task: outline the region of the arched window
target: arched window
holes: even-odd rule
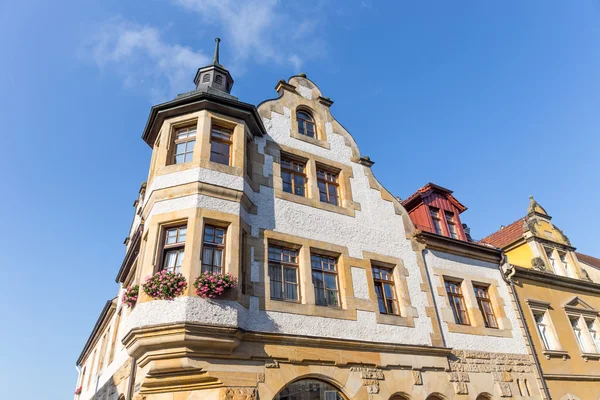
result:
[[[395,394],[388,400],[410,400],[410,399],[407,395],[401,394]]]
[[[431,394],[425,399],[428,400],[444,400],[444,397],[440,396],[442,395],[435,394]]]
[[[215,75],[215,83],[218,84],[222,84],[223,80],[223,79],[222,75]]]
[[[316,136],[316,132],[314,120],[312,116],[308,112],[304,111],[297,111],[296,115],[298,124],[298,133],[314,138]]]
[[[203,76],[202,81],[204,83],[206,83],[210,81],[210,74],[207,73]]]
[[[290,384],[285,387],[280,393],[275,396],[274,400],[345,400],[345,398],[339,390],[332,385],[322,381],[314,379],[303,379]]]
[[[490,394],[486,393],[482,393],[475,399],[478,400],[492,400],[492,396]]]

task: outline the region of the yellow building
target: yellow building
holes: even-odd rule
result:
[[[504,249],[510,265],[505,272],[513,283],[513,288],[523,312],[536,356],[539,361],[545,382],[553,399],[579,399],[583,400],[600,398],[600,328],[600,284],[593,282],[580,262],[571,243],[562,231],[551,222],[551,216],[531,197],[526,216],[484,238],[482,242]]]

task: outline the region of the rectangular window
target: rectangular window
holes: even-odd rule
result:
[[[445,216],[447,224],[450,237],[455,239],[459,239],[458,232],[454,219],[454,213],[446,211],[445,212]]]
[[[443,235],[442,227],[441,222],[439,210],[438,208],[430,207],[430,215],[431,215],[434,232],[439,235]]]
[[[192,161],[194,148],[196,139],[196,125],[175,129],[175,137],[174,144],[175,146],[173,164],[180,164]]]
[[[298,254],[297,250],[275,246],[269,246],[268,254],[269,266],[270,288],[271,299],[277,300],[298,301]]]
[[[202,254],[202,272],[223,274],[225,250],[225,243],[226,229],[210,225],[206,225],[204,229],[203,247]]]
[[[474,290],[478,305],[484,319],[485,327],[492,328],[498,328],[497,322],[495,317],[489,295],[489,288],[484,286],[474,286]]]
[[[545,249],[546,254],[550,265],[549,265],[551,270],[554,272],[556,272],[556,268],[555,261],[552,249]]]
[[[184,256],[184,250],[187,230],[186,226],[179,226],[165,229],[163,252],[163,263],[160,270],[165,270],[169,272],[179,273],[180,271]]]
[[[305,163],[298,161],[282,157],[281,162],[281,173],[283,184],[283,191],[294,194],[299,196],[306,197],[306,182]]]
[[[373,266],[372,270],[374,282],[375,291],[377,295],[379,308],[380,313],[389,314],[394,314],[399,315],[399,312],[394,285],[393,273],[392,269],[377,266]]]
[[[566,257],[566,253],[559,253],[559,257],[564,270],[567,276],[573,278],[575,277],[572,270],[571,270],[568,262]]]
[[[312,278],[314,286],[316,304],[323,306],[339,306],[339,293],[337,281],[337,262],[336,258],[322,255],[311,254],[311,258]]]
[[[586,321],[586,325],[591,338],[595,348],[595,352],[600,353],[600,338],[596,329],[596,327],[595,320],[591,319],[587,320]]]
[[[585,352],[585,347],[582,329],[581,330],[580,323],[580,318],[578,317],[571,317],[570,320],[571,325],[578,344],[581,350]]]
[[[232,142],[231,135],[232,137],[232,130],[225,128],[213,125],[211,129],[211,136],[210,140],[211,146],[210,160],[218,163],[226,165],[230,165],[230,157]]]
[[[546,322],[545,313],[543,312],[538,312],[534,314],[534,316],[539,335],[546,349],[551,350],[554,348],[551,346],[549,329]]]
[[[461,285],[459,282],[451,281],[445,281],[446,290],[448,295],[449,301],[457,324],[466,325],[470,325],[469,320],[465,305],[463,296],[461,290]]]
[[[317,169],[317,177],[320,199],[321,202],[327,203],[335,205],[339,205],[338,192],[338,174],[327,170],[321,169]]]

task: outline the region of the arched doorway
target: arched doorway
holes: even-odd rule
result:
[[[296,381],[288,385],[275,396],[273,400],[346,400],[341,391],[334,386],[326,382],[316,379],[308,378]]]

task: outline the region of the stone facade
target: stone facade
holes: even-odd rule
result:
[[[77,385],[83,388],[76,400],[132,398],[152,400],[199,399],[232,400],[277,399],[291,386],[322,393],[322,399],[420,399],[541,398],[516,314],[503,281],[492,262],[473,265],[468,258],[441,259],[417,233],[405,208],[373,176],[371,159],[362,156],[352,136],[331,114],[332,103],[307,76],[301,75],[277,83],[278,98],[261,103],[257,108],[237,100],[226,91],[207,85],[153,108],[143,138],[153,148],[149,175],[135,203],[135,218],[127,241],[127,255],[116,279],[122,287],[143,283],[145,277],[165,267],[165,233],[171,226],[187,227],[180,271],[190,285],[176,300],[156,300],[141,292],[134,309],[125,308],[119,295],[100,318],[78,361],[81,371]],[[449,327],[437,279],[448,270],[460,271],[494,286],[501,329],[491,333],[484,329],[454,332]],[[236,278],[238,286],[216,299],[199,298],[191,285],[207,262],[204,250],[207,225],[224,230],[224,254],[219,267]],[[269,248],[275,246],[295,251],[295,295],[289,302],[272,295],[279,289],[270,271]],[[282,172],[285,159],[303,163],[306,180],[302,195],[290,193]],[[185,163],[173,162],[177,144],[175,134],[183,126],[195,130],[193,151]],[[216,125],[230,132],[228,165],[211,160],[215,149],[211,132]],[[316,284],[314,256],[335,260],[335,271],[327,269],[327,290]],[[383,310],[375,285],[380,269],[388,270],[390,304]],[[299,112],[309,113],[314,123],[312,137],[299,132]],[[323,171],[335,175],[335,189],[324,189]],[[530,381],[531,393],[521,394],[517,378]],[[225,71],[219,63],[201,69],[200,74]]]

